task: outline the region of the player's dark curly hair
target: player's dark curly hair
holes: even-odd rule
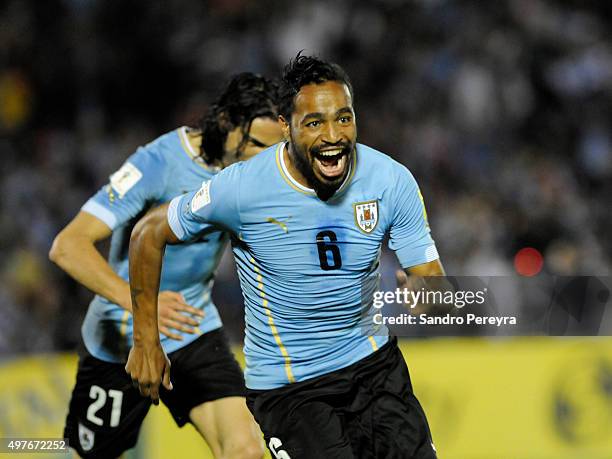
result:
[[[294,101],[297,94],[303,86],[313,83],[318,84],[330,81],[336,81],[345,84],[348,88],[352,98],[353,94],[353,89],[349,78],[345,71],[337,64],[324,61],[315,57],[302,55],[302,50],[297,55],[284,69],[279,92],[279,113],[287,120],[289,120],[294,109]]]
[[[244,134],[248,133],[252,121],[258,117],[269,117],[276,120],[278,113],[277,109],[278,95],[278,82],[253,73],[245,72],[234,76],[218,99],[211,105],[207,113],[200,121],[199,125],[202,135],[202,141],[200,149],[200,154],[207,163],[212,163],[222,158],[224,154],[224,146],[229,132],[238,127],[242,129]],[[248,139],[245,135],[243,142]]]

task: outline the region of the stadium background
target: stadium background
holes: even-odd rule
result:
[[[536,247],[544,257],[543,275],[609,275],[612,261],[611,215],[612,171],[612,3],[600,1],[513,0],[496,2],[427,0],[403,2],[397,0],[284,2],[236,0],[151,2],[128,0],[6,0],[0,4],[0,382],[0,436],[59,436],[73,377],[81,321],[91,295],[46,260],[53,236],[137,146],[177,126],[195,121],[231,74],[247,70],[273,75],[300,49],[341,63],[351,76],[355,89],[360,141],[387,152],[410,168],[421,185],[434,235],[448,273],[458,275],[514,275],[513,256],[523,247]],[[432,338],[402,342],[415,387],[429,414],[440,458],[593,459],[612,457],[612,343],[609,338],[532,338]],[[177,431],[161,407],[148,422],[133,457],[198,457],[202,447],[189,430]],[[242,331],[241,297],[228,256],[219,270],[215,296],[233,339],[239,343]],[[385,251],[382,272],[389,281],[395,268],[394,258]]]

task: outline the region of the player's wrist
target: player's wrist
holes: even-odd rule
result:
[[[116,302],[123,309],[131,313],[132,313],[131,297],[130,299],[129,295],[127,298],[122,298]]]
[[[123,309],[129,312],[132,312],[132,308],[130,290],[129,284],[121,279],[121,284],[114,286],[112,291],[110,295],[106,295],[107,299],[121,307]]]
[[[150,339],[148,338],[139,339],[139,340],[134,339],[134,347],[144,349],[151,349],[155,347],[161,348],[161,342],[159,338],[155,338],[151,337]]]
[[[161,343],[157,326],[154,328],[149,326],[145,327],[139,327],[140,330],[134,329],[134,333],[133,338],[135,346],[139,346],[147,347],[152,345],[157,346],[157,345],[161,346]]]

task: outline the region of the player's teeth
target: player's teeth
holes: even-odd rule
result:
[[[333,156],[337,155],[341,153],[341,150],[332,150],[328,151],[322,151],[319,153],[323,156]]]

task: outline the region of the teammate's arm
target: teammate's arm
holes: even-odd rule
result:
[[[78,282],[90,290],[116,304],[128,311],[132,312],[129,284],[114,272],[112,268],[97,249],[95,245],[111,236],[112,230],[101,220],[85,211],[81,211],[56,237],[49,253],[49,258]],[[160,312],[160,326],[159,331],[172,339],[180,340],[183,338],[173,330],[180,330],[187,333],[194,333],[193,327],[198,325],[197,321],[184,313],[202,316],[203,312],[188,305],[181,294],[173,291],[164,291],[159,294]]]
[[[113,231],[102,221],[89,213],[82,211],[56,236],[49,253],[49,258],[73,278],[87,288],[131,312],[129,285],[119,276],[113,270],[94,245],[110,237]]]

